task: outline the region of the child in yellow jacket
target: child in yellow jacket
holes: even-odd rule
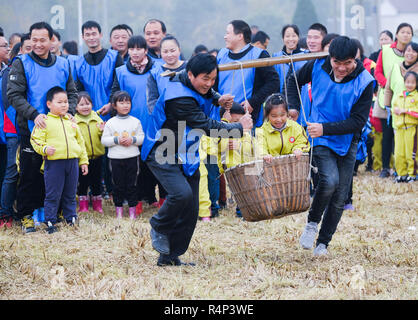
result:
[[[395,130],[395,149],[394,153],[395,159],[395,165],[397,173],[396,182],[412,182],[416,180],[418,165],[416,157],[418,141],[418,96],[417,87],[418,77],[417,73],[411,71],[406,73],[404,78],[406,90],[396,97],[392,107],[393,121],[393,126]]]
[[[244,135],[240,138],[221,139],[219,143],[219,148],[221,152],[220,161],[219,159],[220,174],[224,173],[224,170],[245,163],[253,161],[255,156],[251,136],[249,132],[244,132]],[[239,104],[234,102],[232,108],[226,112],[223,108],[221,111],[222,121],[233,123],[239,122],[241,118],[245,115],[245,109]],[[242,219],[242,215],[238,206],[236,208],[236,216]]]
[[[258,156],[263,158],[267,163],[271,163],[274,157],[281,155],[295,154],[298,160],[303,153],[309,152],[310,146],[305,130],[297,123],[289,118],[288,111],[288,107],[282,94],[272,94],[266,101],[265,106],[264,123],[261,127],[256,129]]]
[[[45,188],[45,198],[44,202],[45,222],[48,227],[48,233],[52,233],[57,231],[55,224],[57,221],[57,214],[60,204],[63,211],[64,218],[70,225],[74,225],[77,218],[76,207],[76,192],[80,165],[83,176],[88,174],[88,159],[84,141],[81,131],[77,124],[70,119],[67,114],[69,106],[68,102],[67,93],[60,87],[54,87],[47,92],[47,106],[50,110],[45,120],[45,128],[36,126],[32,132],[31,141],[34,150],[45,158],[44,172]]]
[[[101,191],[102,164],[103,156],[105,153],[105,148],[101,142],[104,126],[105,124],[98,114],[92,110],[92,102],[91,98],[87,92],[78,93],[77,113],[75,118],[83,136],[89,160],[88,174],[84,176],[80,175],[78,188],[79,204],[79,213],[88,212],[89,205],[88,188],[90,188],[92,196],[92,206],[94,211],[101,213],[103,213]]]
[[[208,186],[208,172],[205,163],[207,156],[207,151],[212,141],[210,137],[203,135],[200,141],[199,149],[200,161],[199,172],[200,170],[199,191],[199,219],[203,221],[211,221],[211,203],[209,191]]]

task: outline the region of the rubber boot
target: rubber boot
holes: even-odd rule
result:
[[[93,196],[92,201],[93,210],[98,212],[102,214],[103,214],[102,202],[102,198],[101,195],[97,195],[99,196]]]
[[[116,207],[116,218],[118,219],[122,219],[123,215],[123,207]]]
[[[135,220],[136,218],[136,207],[129,207],[129,214],[130,220]]]
[[[88,198],[85,194],[84,196],[79,196],[79,209],[78,213],[86,213],[90,210],[88,210],[89,203]]]
[[[143,212],[142,201],[139,201],[137,205],[136,206],[135,210],[136,216],[138,216]]]

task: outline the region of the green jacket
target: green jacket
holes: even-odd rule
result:
[[[98,116],[96,112],[92,111],[89,116],[83,116],[77,113],[75,116],[78,126],[79,126],[83,136],[87,153],[89,159],[94,159],[99,157],[105,154],[105,148],[101,142],[101,138],[103,131],[104,123],[102,119]]]

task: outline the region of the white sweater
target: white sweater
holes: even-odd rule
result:
[[[144,135],[140,121],[136,118],[129,115],[123,116],[117,115],[106,122],[101,140],[102,144],[107,147],[109,147],[108,154],[108,158],[113,159],[126,159],[135,157],[139,155],[139,146],[143,143]],[[126,137],[129,136],[133,138],[133,144],[127,147],[125,146],[119,145],[119,137]]]

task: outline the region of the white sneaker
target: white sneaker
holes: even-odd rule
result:
[[[305,249],[311,249],[313,246],[317,232],[318,227],[318,223],[313,222],[309,222],[306,226],[304,231],[301,237],[300,238],[300,245]]]
[[[319,243],[317,247],[314,250],[313,255],[317,257],[322,256],[326,256],[328,253],[327,248],[324,244],[320,243]]]

